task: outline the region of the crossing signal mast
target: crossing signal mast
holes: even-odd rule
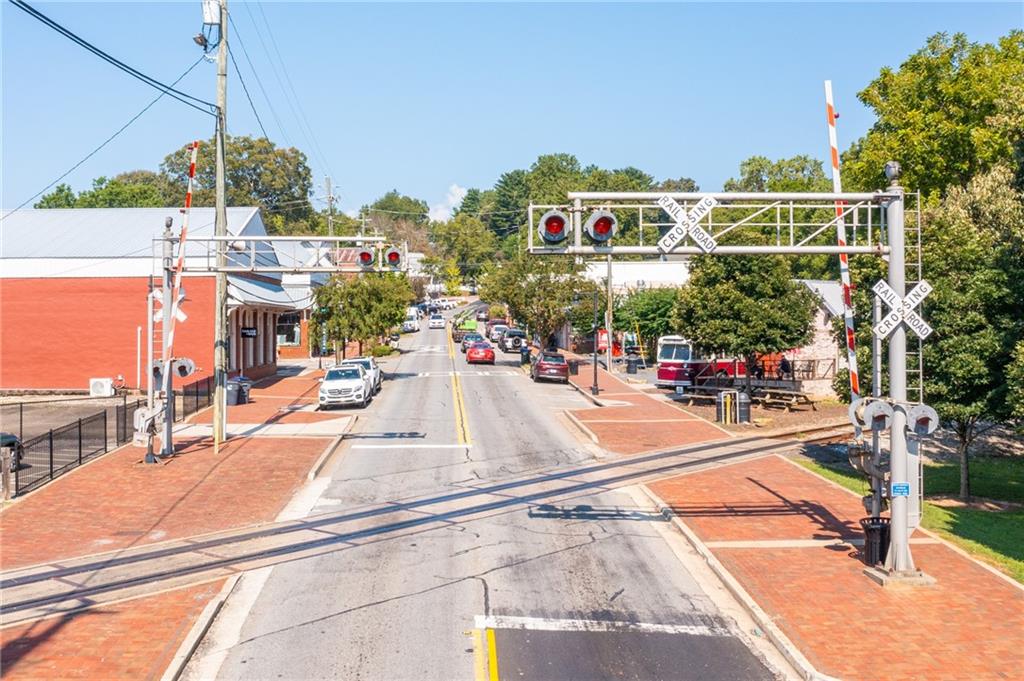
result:
[[[914,310],[931,288],[922,279],[909,293],[906,278],[905,193],[899,182],[899,165],[890,161],[884,171],[891,185],[883,191],[849,193],[837,192],[569,192],[567,205],[529,204],[527,252],[532,255],[606,256],[610,267],[614,257],[645,255],[663,259],[670,255],[844,255],[870,255],[888,260],[888,278],[873,290],[893,310],[875,326],[876,343],[888,338],[889,398],[874,397],[868,414],[861,404],[850,413],[855,427],[875,432],[886,428],[890,433],[889,465],[883,476],[891,512],[891,542],[884,569],[871,574],[880,582],[927,583],[930,579],[915,567],[910,551],[909,536],[916,522],[911,507],[920,501],[921,484],[919,439],[932,432],[939,419],[924,404],[907,400],[907,331],[924,338],[931,330]],[[616,244],[620,217],[628,215],[635,230],[628,244]],[[774,243],[765,243],[765,234],[774,234]],[[849,243],[845,237],[847,227],[853,230]]]

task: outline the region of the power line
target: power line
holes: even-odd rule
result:
[[[333,171],[325,158],[305,115],[303,107],[291,80],[286,66],[277,45],[273,31],[263,9],[262,4],[257,5],[268,33],[272,45],[291,92],[290,98],[279,74],[257,24],[255,17],[249,8],[249,3],[245,3],[246,9],[250,16],[264,50],[267,54],[274,74],[290,108],[298,123],[300,130],[310,146],[311,151],[318,156],[319,161],[324,165],[330,175],[334,175]]]
[[[241,72],[234,57],[233,50],[231,50],[229,44],[228,52],[244,91],[253,113],[265,138],[269,140],[269,136],[266,131],[255,107]]]
[[[112,56],[51,19],[35,9],[22,0],[8,0],[13,4],[41,22],[112,65],[144,83],[181,102],[204,113],[214,115],[217,108],[214,104],[188,94],[165,84],[143,73]],[[209,110],[202,108],[194,102],[205,105]]]
[[[229,12],[228,19],[232,28],[233,36],[237,39],[246,60],[249,65],[252,72],[283,138],[288,147],[292,146],[290,140],[271,100],[268,95],[257,70],[256,70],[244,44],[237,26],[233,20],[232,16]]]
[[[15,211],[19,210],[51,188],[78,168],[123,132],[168,93],[163,91],[109,137],[69,169],[38,192],[10,211],[3,216],[5,218]],[[171,84],[174,85],[178,83],[196,67],[204,59],[201,57],[189,67]]]

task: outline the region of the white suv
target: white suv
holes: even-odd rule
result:
[[[358,404],[365,408],[372,398],[373,387],[365,370],[359,364],[350,366],[339,366],[328,369],[325,376],[321,381],[319,393],[319,405],[321,409],[334,406],[350,404]]]
[[[338,366],[342,367],[356,365],[361,366],[368,375],[374,393],[380,392],[382,385],[382,371],[373,357],[358,357],[356,358],[349,358],[342,361]]]
[[[428,325],[430,329],[443,329],[445,326],[445,320],[441,314],[434,314],[430,317]]]

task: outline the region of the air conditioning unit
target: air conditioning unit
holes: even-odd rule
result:
[[[113,378],[91,378],[89,383],[90,395],[92,397],[110,397],[114,395]]]

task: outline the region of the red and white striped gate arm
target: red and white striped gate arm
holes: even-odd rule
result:
[[[168,346],[173,357],[173,350],[174,332],[179,303],[183,267],[185,260],[185,250],[192,200],[194,179],[198,150],[200,143],[198,140],[192,143],[188,181],[184,206],[181,210],[183,216],[178,248],[178,256],[173,279],[173,289],[171,300],[170,328],[168,334]]]
[[[851,296],[851,286],[848,257],[845,253],[839,253],[841,285],[842,285],[846,339],[851,395],[851,401],[860,398],[859,377],[855,348],[854,320]],[[842,190],[836,129],[836,114],[834,108],[831,81],[827,79],[824,83],[825,91],[833,186],[833,191],[839,194]],[[843,247],[847,245],[845,222],[843,216],[843,202],[837,200],[835,207],[837,218],[836,224],[838,246]]]

